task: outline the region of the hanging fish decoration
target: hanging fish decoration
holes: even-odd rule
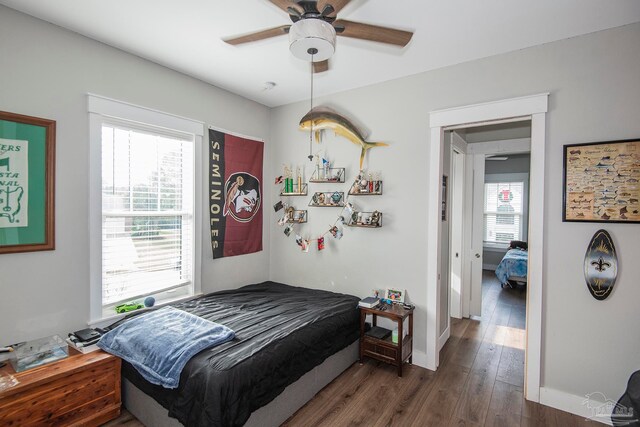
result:
[[[615,247],[609,233],[605,230],[598,230],[591,239],[585,255],[584,264],[584,269],[585,279],[589,290],[593,297],[598,300],[605,300],[610,294],[616,281],[618,262]]]
[[[313,107],[300,121],[300,130],[309,131],[314,130],[316,142],[320,142],[320,132],[327,130],[333,130],[335,134],[346,138],[353,143],[362,147],[360,159],[360,170],[362,170],[364,158],[367,150],[373,147],[382,146],[388,146],[388,143],[378,142],[366,142],[361,133],[351,122],[328,107]]]

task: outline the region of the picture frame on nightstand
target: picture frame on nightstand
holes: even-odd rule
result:
[[[404,289],[392,288],[387,288],[385,291],[385,299],[397,303],[404,303],[405,301],[405,293],[406,293]]]

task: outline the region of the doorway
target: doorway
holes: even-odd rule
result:
[[[435,370],[439,364],[439,344],[443,344],[440,336],[442,317],[442,310],[449,311],[449,305],[441,302],[442,292],[449,293],[448,282],[443,285],[441,279],[442,252],[441,247],[440,207],[442,202],[441,189],[443,164],[442,157],[445,131],[491,124],[524,121],[531,121],[531,151],[530,204],[536,206],[529,216],[529,233],[530,237],[527,296],[528,306],[526,322],[527,328],[526,341],[525,396],[528,400],[539,401],[541,360],[542,270],[544,183],[545,122],[548,103],[548,94],[542,94],[437,111],[430,113],[431,141],[429,145],[429,155],[428,192],[430,200],[438,203],[431,203],[427,215],[427,227],[431,238],[427,242],[427,279],[426,283],[427,331],[427,368]],[[462,263],[465,267],[471,263],[471,255],[463,253]]]
[[[528,221],[531,136],[531,120],[523,120],[516,122],[468,127],[455,132],[466,145],[467,158],[469,166],[465,172],[472,176],[471,184],[465,187],[471,217],[465,220],[468,245],[466,254],[470,264],[468,281],[463,288],[463,297],[469,301],[469,311],[464,313],[466,318],[470,316],[479,318],[483,316],[483,280],[486,276],[483,272],[491,271],[499,280],[500,284],[511,288],[510,275],[524,285],[527,280],[527,252],[511,252],[505,260],[510,243],[528,240]],[[516,268],[521,276],[514,276]]]
[[[470,369],[474,376],[481,374],[483,383],[490,387],[508,390],[515,395],[523,395],[525,363],[527,252],[519,249],[509,250],[510,245],[524,247],[528,239],[528,186],[530,167],[530,142],[531,120],[517,122],[476,126],[445,132],[445,151],[447,137],[451,143],[451,170],[454,175],[456,161],[463,163],[459,158],[468,160],[470,166],[458,180],[461,188],[457,188],[455,180],[451,182],[450,267],[449,277],[451,300],[450,338],[440,351],[440,362],[454,369]],[[470,218],[459,214],[456,218],[454,212],[464,208],[464,199],[454,208],[456,190],[463,194],[468,193]],[[466,253],[470,274],[457,284],[456,275],[462,269],[457,263],[461,253]],[[463,315],[456,316],[456,307],[462,307],[463,299],[467,307]],[[465,185],[464,174],[471,175],[470,185]],[[456,229],[462,230],[463,236],[455,237]],[[456,302],[456,289],[462,290]],[[452,250],[457,243],[461,250]],[[465,245],[464,229],[468,235]],[[443,231],[442,240],[448,235]]]

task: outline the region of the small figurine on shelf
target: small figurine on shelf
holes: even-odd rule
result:
[[[341,202],[342,198],[342,193],[338,192],[334,192],[331,197],[332,202],[337,205],[338,204]]]
[[[331,176],[330,175],[330,162],[327,160],[323,158],[322,160],[324,169],[323,174],[324,175],[322,179],[326,180],[330,180]]]
[[[368,193],[368,184],[367,180],[363,178],[359,181],[360,191],[360,192],[364,193]]]
[[[377,194],[381,194],[382,192],[381,185],[382,187],[381,174],[380,172],[377,172],[375,177],[375,181],[374,192]]]
[[[324,205],[326,201],[326,197],[324,193],[317,193],[317,198],[316,203],[319,205]]]
[[[380,226],[381,213],[380,212],[376,210],[371,214],[370,221],[370,225],[376,227]]]
[[[293,191],[293,179],[292,172],[291,168],[287,165],[285,165],[284,168],[285,184],[284,193],[292,193]]]
[[[296,192],[298,193],[302,193],[302,177],[300,168],[299,165],[296,169],[297,184],[297,188]]]

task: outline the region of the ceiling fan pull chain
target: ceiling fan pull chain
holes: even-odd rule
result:
[[[312,48],[308,50],[311,55],[310,69],[311,71],[311,78],[310,101],[310,113],[313,109],[313,97],[314,75],[314,63],[313,61],[315,52],[313,51],[316,50]],[[310,128],[309,138],[310,144],[310,153],[308,157],[311,162],[313,161],[312,137],[313,135],[313,115],[311,115]]]

